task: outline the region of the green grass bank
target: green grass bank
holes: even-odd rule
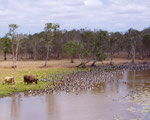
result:
[[[55,74],[59,73],[57,72],[64,74],[64,73],[66,74],[71,70],[75,70],[71,68],[56,68],[58,69],[52,68],[54,69],[36,69],[38,70],[32,69],[28,70],[24,69],[23,70],[19,69],[20,70],[16,69],[8,69],[0,70],[0,97],[7,96],[13,93],[22,92],[32,90],[37,90],[42,89],[45,87],[43,86],[51,85],[51,82],[46,82],[38,81],[38,84],[30,84],[28,85],[24,84],[24,80],[23,79],[24,75],[34,75],[34,76],[38,75],[37,79],[41,79],[41,76],[44,76],[45,77],[52,73]],[[15,78],[15,85],[10,85],[12,84],[8,85],[6,84],[2,85],[2,82],[6,76],[14,76]]]

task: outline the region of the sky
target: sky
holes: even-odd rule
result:
[[[95,29],[102,29],[115,32],[116,31],[126,31],[130,28],[141,30],[145,28],[150,27],[150,0],[0,0],[0,36],[4,36],[6,32],[7,34],[9,30],[8,24],[17,24],[19,27],[17,31],[18,33],[22,33],[31,34],[43,31],[45,24],[50,22],[54,23],[58,23],[60,25],[61,29],[76,29],[85,28],[94,30]]]

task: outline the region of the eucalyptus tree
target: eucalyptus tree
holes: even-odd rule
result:
[[[119,51],[120,48],[119,48],[121,45],[122,44],[121,41],[123,38],[122,34],[118,32],[114,32],[116,33],[110,33],[108,41],[110,54],[110,62],[111,66],[113,63],[112,59],[113,61],[113,56],[115,53],[115,52]]]
[[[74,63],[73,57],[76,57],[78,52],[77,52],[79,48],[79,44],[75,41],[69,41],[63,45],[63,52],[62,50],[63,54],[64,55],[70,57],[71,61],[69,62]]]
[[[81,39],[82,37],[81,42],[83,44],[84,48],[87,52],[87,54],[83,60],[82,64],[85,66],[85,64],[93,60],[94,59],[92,59],[94,55],[91,53],[93,52],[92,47],[92,40],[94,39],[93,36],[94,38],[94,33],[90,30],[86,30],[82,29],[81,34]]]
[[[18,27],[18,25],[14,24],[10,24],[9,27],[9,34],[11,41],[11,48],[13,59],[13,63],[12,67],[15,68],[17,67],[16,63],[17,59],[16,60],[17,53],[15,52],[18,52],[18,48],[16,47],[19,47],[19,39],[20,41],[19,37],[20,38],[18,35],[19,38],[17,39],[17,35],[16,30]]]
[[[49,57],[49,53],[51,50],[54,44],[53,45],[55,38],[56,40],[56,32],[60,26],[58,24],[50,23],[46,23],[45,26],[44,31],[45,29],[45,43],[47,50],[45,61],[44,67],[45,66],[46,68],[47,64],[48,58]]]
[[[145,34],[143,37],[142,41],[145,49],[146,57],[150,57],[150,32],[149,34]]]
[[[99,31],[95,31],[95,32],[88,30],[84,31],[83,31],[81,35],[82,37],[82,41],[83,45],[86,50],[88,54],[87,58],[89,62],[92,61],[93,61],[92,66],[95,66],[95,64],[97,61],[101,61],[105,59],[106,57],[106,56],[102,48],[102,44],[103,38],[104,40],[106,36],[105,35],[107,34],[104,34],[105,32],[101,30]]]
[[[52,52],[54,56],[58,59],[60,59],[62,55],[62,48],[64,44],[64,35],[62,31],[59,30],[55,32],[55,39],[53,43],[54,45]]]
[[[77,57],[78,57],[78,59],[80,60],[80,64],[76,67],[85,67],[85,64],[89,62],[84,59],[87,58],[88,54],[88,52],[87,51],[81,43],[77,41],[68,41],[65,45],[64,43],[63,50],[63,55],[66,55],[71,57],[71,63],[73,63],[73,57],[71,56]]]
[[[18,54],[21,41],[21,39],[22,41],[24,37],[23,34],[17,34],[16,38],[16,42],[15,53],[15,65],[16,67],[16,62],[18,59]]]
[[[33,36],[30,36],[29,40],[30,39],[30,43],[31,45],[30,45],[31,51],[30,52],[31,52],[32,56],[31,57],[32,59],[37,60],[38,57],[38,55],[40,52],[37,50],[40,49],[40,46],[42,46],[41,42],[40,42],[40,37],[39,34],[35,34]],[[40,46],[39,45],[40,45]]]
[[[32,51],[35,49],[32,48],[33,44],[32,39],[32,35],[24,35],[24,37],[21,43],[20,44],[21,47],[19,47],[19,50],[21,58],[21,59],[25,58],[23,59],[29,59],[31,57],[32,59],[31,55],[32,57]]]
[[[135,64],[136,50],[137,41],[139,40],[140,36],[140,32],[138,30],[130,29],[129,28],[128,32],[125,33],[125,36],[127,40],[127,45],[128,43],[130,47],[130,51],[132,52],[130,52],[132,56],[132,64]]]

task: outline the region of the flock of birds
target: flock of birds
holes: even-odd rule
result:
[[[28,94],[37,95],[45,93],[50,94],[54,94],[63,91],[67,93],[72,92],[76,92],[76,93],[82,90],[91,90],[97,88],[99,88],[101,85],[102,84],[109,81],[113,81],[115,79],[114,75],[115,76],[119,74],[123,74],[125,70],[126,71],[135,71],[146,70],[150,70],[150,63],[143,63],[141,64],[129,65],[129,64],[110,66],[112,65],[107,65],[95,68],[89,68],[86,70],[71,71],[68,73],[63,73],[51,74],[46,77],[42,76],[40,80],[44,82],[50,82],[50,85],[45,86],[43,89],[34,91],[29,91],[25,94]]]

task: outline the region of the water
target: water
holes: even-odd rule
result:
[[[126,72],[122,75],[117,75],[114,81],[104,83],[99,89],[84,91],[77,93],[71,93],[67,94],[63,92],[57,94],[51,95],[45,94],[41,96],[26,96],[22,93],[8,97],[0,99],[0,120],[150,120],[150,71],[141,71],[139,72]]]

